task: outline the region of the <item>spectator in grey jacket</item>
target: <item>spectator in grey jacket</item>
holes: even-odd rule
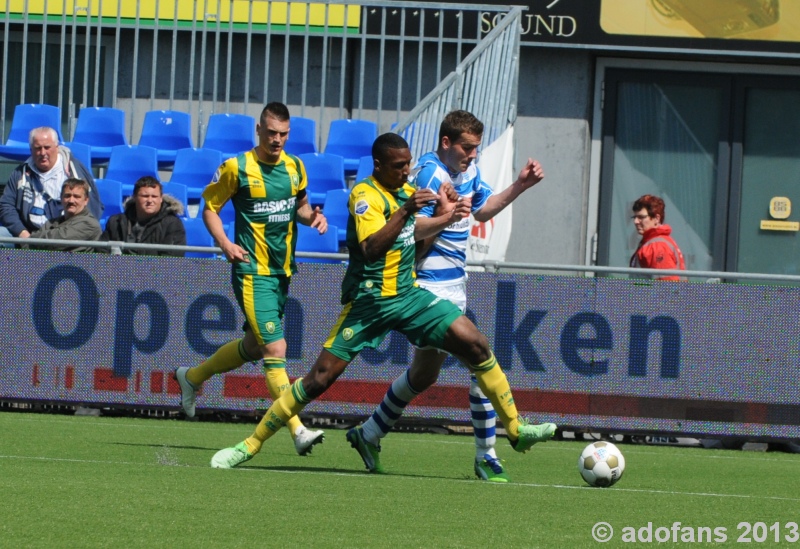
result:
[[[101,237],[101,229],[98,221],[88,209],[90,188],[89,184],[83,180],[75,178],[69,178],[63,184],[60,197],[64,213],[57,218],[46,222],[43,227],[31,233],[30,238],[61,240],[72,240],[95,241]],[[67,251],[86,252],[95,250],[90,246],[82,246],[39,244],[35,248]]]
[[[59,198],[63,184],[67,178],[76,178],[87,182],[89,189],[89,209],[96,219],[101,219],[104,208],[97,191],[91,171],[72,155],[68,148],[58,145],[58,136],[54,128],[40,127],[32,130],[29,135],[31,157],[25,162],[17,167],[8,180],[0,200],[0,236],[27,238],[30,234],[43,226],[47,221],[57,219],[62,213],[62,205]]]

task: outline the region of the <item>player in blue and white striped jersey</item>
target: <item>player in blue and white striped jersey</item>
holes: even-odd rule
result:
[[[447,114],[441,124],[437,151],[427,153],[420,158],[414,182],[418,188],[429,188],[437,193],[442,185],[452,185],[459,196],[460,201],[469,205],[475,221],[486,222],[512,203],[520,194],[544,179],[543,171],[539,162],[529,159],[515,182],[495,195],[490,185],[483,181],[479,170],[474,163],[483,133],[483,124],[470,112],[458,110]],[[471,220],[466,218],[444,228],[435,236],[419,242],[416,267],[418,284],[440,297],[448,299],[466,311],[466,252]],[[447,355],[437,348],[416,349],[411,367],[393,382],[382,402],[363,426],[355,428],[376,466],[375,471],[382,468],[377,462],[381,439],[389,432],[411,400],[435,382]],[[472,377],[469,400],[476,445],[475,473],[480,479],[507,483],[508,477],[495,451],[495,410],[478,386],[476,379]],[[446,204],[424,207],[418,214],[416,225],[421,228],[431,226],[447,212],[439,209],[454,206]],[[549,440],[555,429],[555,424],[541,424],[541,440]]]

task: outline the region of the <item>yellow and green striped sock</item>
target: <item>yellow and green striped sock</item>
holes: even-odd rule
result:
[[[288,375],[285,368],[286,362],[286,358],[264,357],[264,364],[266,385],[273,401],[277,400],[282,394],[290,388],[290,383]],[[297,428],[303,424],[297,415],[290,417],[287,424],[291,435],[294,439]]]
[[[256,360],[256,358],[250,357],[245,351],[242,344],[243,339],[238,339],[229,342],[221,346],[218,350],[202,363],[189,369],[186,374],[187,380],[197,387],[200,387],[203,383],[214,375],[227,372],[235,369],[247,362]]]
[[[244,441],[250,454],[259,452],[264,442],[277,432],[281,428],[287,424],[290,418],[297,415],[310,401],[303,388],[302,378],[297,381],[277,399],[267,411],[252,435]]]
[[[514,441],[519,437],[518,430],[519,425],[518,414],[507,378],[498,363],[493,353],[490,358],[481,364],[470,366],[484,395],[490,400],[497,414],[505,427],[508,438]]]

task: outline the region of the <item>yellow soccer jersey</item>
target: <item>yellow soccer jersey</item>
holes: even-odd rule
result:
[[[342,304],[353,300],[359,292],[368,292],[383,297],[394,296],[415,285],[414,263],[415,259],[415,216],[410,216],[401,232],[385,257],[371,263],[366,261],[361,251],[359,243],[384,227],[387,221],[409,198],[416,190],[410,183],[395,191],[386,190],[371,176],[357,184],[352,190],[349,199],[349,211],[351,222],[348,223],[347,242],[350,258],[348,269],[342,284]]]
[[[283,151],[277,164],[270,164],[259,161],[254,149],[228,160],[220,166],[212,181],[202,193],[207,207],[218,213],[228,200],[232,200],[235,211],[235,243],[248,252],[250,263],[235,263],[234,269],[241,274],[276,275],[291,276],[296,270],[294,259],[297,235],[296,224],[297,202],[306,196],[307,177],[303,163],[300,159]]]

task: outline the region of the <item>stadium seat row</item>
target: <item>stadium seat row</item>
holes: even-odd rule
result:
[[[103,177],[95,179],[106,210],[101,225],[112,215],[122,212],[125,198],[131,195],[135,180],[147,175],[160,180],[159,171],[167,160],[173,165],[170,180],[163,183],[165,192],[183,204],[187,235],[197,245],[214,245],[200,219],[190,219],[189,204],[200,202],[202,191],[211,180],[218,166],[227,158],[254,146],[255,120],[245,115],[212,115],[204,144],[220,148],[180,148],[174,151],[145,144],[129,145],[124,132],[124,112],[117,109],[91,107],[82,109],[73,141],[67,144],[75,155],[87,166],[107,163]],[[293,117],[291,137],[286,149],[302,158],[309,177],[309,200],[313,206],[322,206],[331,226],[327,235],[310,234],[306,227],[300,228],[298,251],[336,252],[345,240],[347,217],[347,186],[345,174],[353,172],[359,180],[372,172],[371,145],[377,133],[375,123],[349,120],[333,121],[326,153],[317,153],[315,122],[309,119]],[[33,127],[50,126],[60,133],[60,109],[49,105],[18,105],[16,111],[11,133],[5,146],[0,146],[0,156],[23,162],[29,155],[28,134]],[[145,118],[161,116],[150,128],[175,126],[170,131],[180,128],[179,134],[188,128],[188,124],[175,123],[189,116],[181,113],[175,118],[166,115],[167,111],[150,111]],[[143,131],[141,140],[161,147],[176,146],[181,142],[191,144],[191,140],[171,141],[153,131]],[[233,208],[229,203],[220,214],[225,225],[233,228]],[[328,149],[352,154],[369,153],[354,160],[328,151]],[[357,134],[362,142],[347,149],[346,138]]]
[[[125,111],[110,107],[86,107],[80,110],[71,143],[88,145],[90,162],[86,166],[109,163],[113,147],[129,145],[126,133]],[[138,145],[151,147],[157,150],[158,166],[168,168],[176,163],[178,150],[195,148],[192,136],[191,114],[174,110],[155,110],[146,112]],[[372,121],[344,119],[331,121],[324,153],[340,155],[344,160],[343,169],[347,175],[355,175],[361,157],[371,154],[371,146],[377,135],[377,125]],[[0,156],[21,162],[29,156],[28,132],[35,127],[50,126],[58,132],[60,142],[64,142],[61,132],[61,108],[46,104],[24,104],[16,106],[9,137],[5,144],[0,146]],[[210,115],[202,148],[220,151],[225,159],[255,147],[255,119],[249,115],[221,113]],[[286,145],[287,152],[298,155],[318,153],[316,123],[312,118],[292,117],[289,140]],[[81,153],[85,153],[85,148],[78,146]]]

